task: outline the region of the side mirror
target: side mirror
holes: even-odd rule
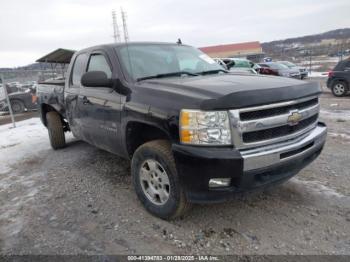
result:
[[[81,79],[81,83],[83,86],[90,87],[112,87],[112,80],[108,78],[105,72],[101,71],[92,71],[84,73]]]

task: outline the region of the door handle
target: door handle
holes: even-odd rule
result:
[[[85,96],[84,96],[82,100],[84,105],[86,105],[91,104],[90,100]]]

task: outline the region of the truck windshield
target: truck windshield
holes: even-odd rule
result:
[[[131,77],[135,80],[139,80],[162,76],[165,77],[177,77],[183,75],[193,76],[204,73],[216,73],[224,71],[223,68],[207,55],[192,47],[183,45],[159,44],[130,44],[130,45],[117,48],[121,58],[121,62],[124,68]]]

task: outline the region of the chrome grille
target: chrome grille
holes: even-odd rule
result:
[[[236,148],[250,148],[274,143],[293,139],[302,136],[310,131],[316,126],[318,120],[319,106],[318,97],[310,97],[279,103],[234,110],[230,110],[231,121],[232,127],[233,141]],[[298,119],[293,118],[294,116]]]
[[[296,125],[290,126],[291,125],[286,125],[278,127],[263,130],[244,133],[243,136],[243,142],[248,143],[271,139],[288,135],[295,133],[305,128],[316,121],[318,117],[317,113],[316,115],[310,117],[301,121]]]
[[[246,121],[246,120],[250,120],[273,116],[278,115],[289,113],[289,111],[294,110],[300,110],[317,105],[318,103],[318,98],[315,98],[310,100],[290,105],[279,107],[272,108],[261,110],[255,111],[241,112],[240,115],[240,119]]]

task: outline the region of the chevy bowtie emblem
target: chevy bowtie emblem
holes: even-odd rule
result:
[[[295,125],[299,123],[299,122],[302,118],[302,114],[301,114],[298,112],[290,112],[292,113],[288,116],[288,120],[287,121],[289,125]]]

